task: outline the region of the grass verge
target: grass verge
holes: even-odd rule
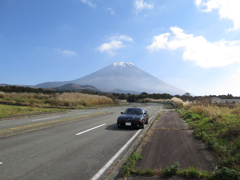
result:
[[[225,107],[209,106],[211,105],[206,106],[190,105],[192,106],[187,106],[178,110],[183,118],[186,120],[189,126],[194,132],[195,137],[203,141],[210,150],[216,161],[218,165],[218,170],[215,174],[216,179],[235,179],[240,180],[240,107],[237,106],[233,108]]]
[[[30,107],[18,106],[8,105],[4,105],[0,104],[0,120],[3,117],[7,116],[20,115],[37,114],[49,112],[64,111],[68,111],[64,109],[48,108],[44,108]]]
[[[125,163],[125,164],[121,169],[121,175],[124,177],[126,177],[131,176],[129,175],[135,172],[134,168],[137,163],[137,159],[138,160],[142,159],[142,156],[140,154],[136,154],[135,152],[130,156],[128,157]]]
[[[182,109],[179,111],[184,118],[187,122],[189,124],[190,128],[194,130],[194,135],[199,139],[205,142],[207,146],[211,151],[217,161],[220,169],[221,168],[225,167],[234,169],[240,172],[240,112],[233,113],[236,111],[230,110],[233,112],[227,113],[225,108],[213,107],[209,106],[206,113],[203,107],[198,106],[186,109]],[[210,112],[208,111],[212,111],[212,114],[206,114]]]
[[[165,169],[154,169],[148,168],[144,169],[140,168],[134,168],[137,163],[137,160],[142,160],[142,155],[133,153],[127,160],[126,165],[122,167],[122,171],[121,172],[122,176],[126,178],[126,177],[130,176],[130,174],[138,176],[153,176],[170,177],[174,176],[187,178],[191,178],[213,180],[240,180],[240,174],[236,171],[232,169],[226,168],[226,167],[219,170],[214,173],[212,172],[206,171],[202,171],[194,167],[193,166],[188,168],[182,169],[180,169],[180,165],[177,161],[174,165],[168,167]]]

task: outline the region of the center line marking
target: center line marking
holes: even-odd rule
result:
[[[98,126],[97,126],[93,128],[87,130],[76,134],[77,135],[79,135],[87,132],[100,127],[105,125],[107,124],[103,124]]]
[[[49,119],[60,117],[61,116],[54,116],[56,117],[52,117],[40,119],[32,120],[33,121],[37,121]]]

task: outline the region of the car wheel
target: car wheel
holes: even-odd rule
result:
[[[148,120],[147,118],[146,124],[148,124]]]
[[[141,128],[144,129],[144,122],[143,125]]]

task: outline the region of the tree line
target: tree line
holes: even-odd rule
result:
[[[9,85],[11,86],[6,85],[8,86],[0,86],[0,91],[5,92],[11,93],[12,92],[17,92],[22,93],[26,92],[27,93],[29,92],[36,93],[51,94],[56,92],[56,91],[41,89],[43,88],[35,88],[20,86],[15,86]]]

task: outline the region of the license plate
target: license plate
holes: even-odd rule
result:
[[[125,125],[127,126],[131,126],[131,122],[126,122]]]

